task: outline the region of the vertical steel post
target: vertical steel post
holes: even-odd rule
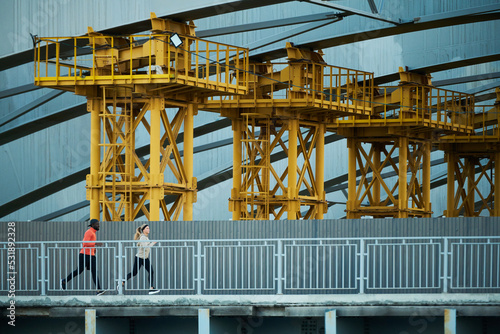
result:
[[[163,197],[162,190],[163,179],[160,181],[160,159],[161,153],[160,149],[161,133],[161,111],[163,104],[163,97],[152,97],[150,111],[151,115],[150,128],[150,185],[150,214],[149,221],[160,221],[160,201]]]
[[[325,334],[335,334],[337,333],[336,328],[336,310],[329,310],[325,312]]]
[[[198,309],[198,333],[201,334],[210,334],[210,310],[208,309]]]
[[[196,249],[197,253],[197,278],[196,276],[197,286],[196,291],[197,295],[201,295],[202,291],[202,271],[202,250],[201,241],[197,241],[197,245]]]
[[[85,312],[85,334],[96,334],[96,310],[94,309],[86,309]]]
[[[240,195],[241,191],[241,175],[242,167],[241,169],[242,159],[242,144],[241,140],[242,132],[242,120],[234,118],[232,121],[233,135],[233,187],[231,197],[232,195],[232,207],[230,208],[232,211],[232,221],[241,219],[241,199]]]
[[[373,185],[373,189],[372,193],[373,203],[370,204],[374,206],[378,206],[380,205],[381,197],[380,198],[381,192],[380,194],[381,185],[380,181],[374,174]],[[373,155],[373,164],[375,170],[376,168],[377,173],[379,173],[381,160],[381,148],[383,144],[381,143],[373,143],[372,146],[374,154]]]
[[[452,152],[448,151],[446,155],[447,161],[447,204],[446,217],[455,217],[455,165],[456,155]]]
[[[352,137],[347,137],[348,157],[348,189],[347,212],[347,218],[357,218],[355,213],[357,197],[356,194],[356,140]]]
[[[288,207],[287,216],[288,220],[293,220],[297,219],[297,213],[300,209],[296,207],[298,199],[297,196],[298,195],[297,188],[297,140],[299,121],[298,119],[289,119],[289,137],[288,160]]]
[[[493,195],[494,201],[494,216],[498,217],[499,215],[500,217],[500,152],[495,152],[494,155],[494,160],[495,158],[493,170],[494,176],[494,191]],[[499,171],[496,170],[498,167]]]
[[[41,291],[41,295],[44,296],[46,295],[46,283],[45,274],[46,276],[45,270],[46,266],[45,249],[46,248],[44,243],[41,243],[40,248],[41,253],[40,254],[40,266],[41,270],[40,272],[41,278],[40,276]]]
[[[90,174],[87,178],[87,186],[91,189],[88,189],[88,200],[90,200],[90,219],[100,219],[100,196],[99,181],[100,159],[100,135],[101,137],[100,124],[101,104],[106,102],[96,98],[89,98],[87,104],[87,106],[91,114],[91,126],[90,133],[91,137],[90,158]]]
[[[448,242],[448,238],[445,237],[443,240],[444,245],[443,246],[443,293],[447,293],[448,291]]]
[[[320,123],[318,127],[318,136],[315,153],[316,155],[316,182],[317,194],[318,202],[316,215],[316,219],[323,219],[326,208],[324,186],[324,152],[325,142],[324,138],[325,134],[325,123]]]
[[[408,218],[408,182],[407,178],[408,162],[408,146],[409,142],[408,137],[400,137],[399,140],[399,196],[398,200],[399,204],[398,213],[398,218]]]
[[[465,173],[467,178],[467,185],[466,200],[465,198],[466,203],[464,203],[465,212],[464,216],[469,217],[474,217],[475,209],[474,205],[475,191],[475,165],[477,158],[473,157],[466,158],[466,169]]]
[[[444,333],[447,334],[455,334],[457,333],[456,324],[456,309],[445,309],[444,312]]]
[[[424,144],[423,157],[423,171],[422,176],[423,178],[422,183],[423,201],[424,217],[431,217],[431,213],[432,209],[431,204],[431,149],[431,142],[427,140]]]
[[[278,240],[277,251],[277,279],[277,294],[281,295],[282,293],[283,295],[283,244],[282,240]]]
[[[359,274],[360,294],[364,294],[365,290],[365,241],[364,239],[360,239],[360,248],[359,259],[360,267]]]
[[[132,187],[134,180],[134,171],[135,135],[135,131],[133,126],[134,120],[133,104],[132,97],[130,97],[130,104],[125,103],[126,107],[126,110],[124,110],[125,124],[125,179],[129,183],[126,186],[124,194],[126,202],[125,209],[125,221],[132,221],[136,218],[133,216],[134,208],[134,195]]]
[[[193,157],[194,125],[194,116],[196,113],[196,104],[190,103],[187,107],[187,111],[184,123],[184,167],[186,175],[187,186],[186,199],[183,206],[183,221],[193,221],[193,206],[195,195],[195,181],[193,177]]]
[[[122,282],[124,281],[123,268],[123,249],[124,245],[120,242],[117,243],[118,251],[118,280],[117,284],[118,288],[118,294],[123,294],[123,289]]]

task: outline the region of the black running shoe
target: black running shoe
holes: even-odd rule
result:
[[[160,292],[160,290],[156,289],[150,289],[148,293],[150,294],[148,295],[151,295],[156,294]]]
[[[66,290],[66,283],[65,279],[61,279],[60,282],[60,289],[62,290]]]
[[[97,296],[103,295],[106,291],[107,290],[98,290],[97,292]]]

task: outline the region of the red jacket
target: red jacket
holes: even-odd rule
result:
[[[84,241],[83,246],[83,247],[80,252],[82,254],[90,255],[94,256],[95,254],[96,229],[95,231],[95,229],[91,227],[85,232],[83,240]],[[84,242],[86,241],[95,241],[93,242]]]

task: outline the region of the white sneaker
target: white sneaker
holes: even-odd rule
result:
[[[120,292],[120,287],[121,287],[123,291],[125,287],[125,286],[124,282],[120,283],[122,284],[118,283],[116,288],[118,292],[119,290]]]

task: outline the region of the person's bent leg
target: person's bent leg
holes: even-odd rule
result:
[[[80,253],[79,255],[79,259],[78,266],[73,272],[68,275],[65,281],[65,285],[66,284],[72,279],[82,273],[85,267],[84,260],[84,254]]]
[[[97,271],[96,256],[90,256],[89,254],[90,260],[90,269],[94,283],[97,288],[97,290],[101,290],[101,286],[99,280],[97,276]]]
[[[139,258],[136,256],[135,258],[132,272],[129,272],[127,275],[126,280],[130,280],[129,279],[136,276],[138,272],[139,268],[138,269]]]

